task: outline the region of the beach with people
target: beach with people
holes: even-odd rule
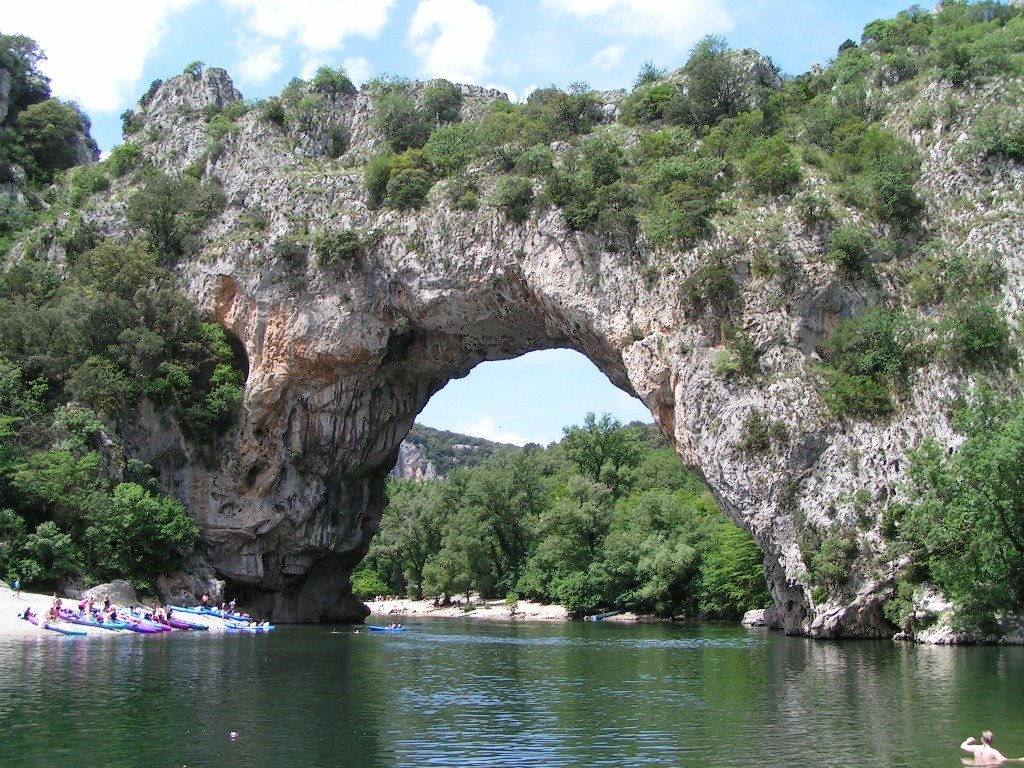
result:
[[[503,599],[484,600],[474,599],[468,602],[462,599],[444,604],[438,604],[432,599],[414,599],[391,597],[382,597],[365,602],[371,611],[371,616],[412,616],[434,618],[468,618],[490,620],[566,621],[569,615],[563,606],[552,604],[544,604],[521,599],[513,603]]]

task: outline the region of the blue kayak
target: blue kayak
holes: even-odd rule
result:
[[[397,627],[388,627],[369,625],[367,628],[372,632],[404,632],[407,628],[403,626]]]
[[[117,630],[128,629],[128,624],[120,622],[100,622],[94,619],[90,619],[79,616],[70,616],[64,615],[61,620],[71,623],[80,625],[89,626],[110,630]]]
[[[51,622],[46,621],[44,624],[44,629],[71,636],[85,636],[89,633],[82,631],[74,630],[58,626]],[[27,617],[27,621],[37,626],[39,625],[36,616]]]
[[[198,615],[211,616],[245,622],[251,621],[250,617],[210,608],[195,608],[172,605],[170,607],[173,612],[184,612]]]
[[[232,632],[248,632],[252,633],[269,632],[275,630],[275,625],[245,624],[238,624],[227,621],[225,624],[225,630]]]

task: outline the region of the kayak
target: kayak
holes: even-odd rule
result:
[[[275,625],[245,624],[237,624],[230,622],[225,622],[225,630],[232,632],[249,632],[253,633],[268,632],[275,630]]]
[[[80,625],[89,626],[110,630],[119,630],[128,628],[127,624],[120,622],[100,622],[94,619],[85,618],[80,615],[63,615],[61,620],[71,623]]]
[[[44,629],[71,636],[87,636],[87,632],[65,628],[56,625],[51,622],[44,622]],[[38,619],[34,616],[32,616],[25,619],[38,627]]]
[[[209,627],[205,625],[195,623],[186,621],[173,617],[169,617],[168,621],[171,627],[176,629],[208,631]]]
[[[163,630],[157,628],[157,627],[141,621],[133,617],[128,617],[128,620],[126,624],[126,629],[137,632],[151,634],[157,634],[162,632]]]
[[[407,628],[403,626],[399,627],[388,627],[369,625],[367,628],[372,632],[404,632]]]
[[[211,608],[195,608],[172,605],[170,607],[172,611],[189,613],[198,615],[213,616],[226,619],[232,619],[238,621],[248,622],[251,621],[251,617]]]
[[[167,631],[171,631],[172,627],[169,625],[146,617],[137,613],[129,613],[129,619],[137,621],[145,626],[149,626],[161,632]]]

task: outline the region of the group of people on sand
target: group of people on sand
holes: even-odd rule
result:
[[[973,759],[964,759],[963,764],[973,766],[982,766],[999,765],[1006,762],[1024,762],[1024,757],[1018,758],[1007,758],[992,745],[994,735],[992,731],[986,730],[981,735],[980,743],[972,736],[967,738],[960,746],[962,750],[973,755]]]

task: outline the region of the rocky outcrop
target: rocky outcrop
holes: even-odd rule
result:
[[[390,474],[395,477],[421,481],[436,479],[437,473],[434,466],[427,457],[424,446],[404,441],[399,446],[398,460]]]
[[[518,225],[491,208],[461,211],[448,204],[444,181],[435,186],[426,209],[409,213],[367,208],[360,164],[380,146],[368,93],[329,95],[307,91],[284,127],[248,112],[212,151],[202,110],[241,98],[223,71],[168,80],[133,117],[146,158],[168,171],[201,162],[206,178],[220,178],[230,205],[204,233],[201,253],[178,267],[200,307],[222,324],[246,351],[249,369],[243,414],[223,443],[199,455],[172,423],[145,409],[123,433],[131,454],[156,466],[169,489],[184,501],[202,529],[202,554],[245,604],[277,621],[345,620],[364,616],[365,608],[350,596],[348,574],[366,552],[385,504],[383,480],[399,459],[401,442],[432,394],[482,361],[509,359],[533,350],[569,347],[589,357],[615,385],[644,401],[682,460],[700,471],[729,517],[752,534],[765,554],[766,574],[775,605],[769,619],[789,632],[817,636],[877,636],[893,634],[880,609],[894,576],[879,529],[883,507],[897,493],[907,450],[926,436],[955,444],[947,413],[961,382],[938,368],[922,371],[890,421],[838,423],[829,416],[816,386],[814,345],[836,322],[866,307],[897,300],[888,264],[880,264],[877,278],[850,281],[822,256],[822,234],[800,221],[789,198],[774,199],[750,210],[748,201],[706,241],[686,250],[611,249],[593,234],[571,231],[556,207],[540,210]],[[1007,264],[1006,305],[1022,294],[1021,233],[1003,217],[975,215],[967,229],[934,207],[958,195],[957,211],[987,211],[995,184],[1020,199],[1022,176],[1014,165],[980,169],[980,160],[952,160],[959,134],[931,135],[921,146],[925,164],[920,192],[931,202],[932,229],[969,253],[995,252]],[[757,376],[738,383],[713,372],[723,348],[722,318],[713,306],[694,306],[682,289],[687,276],[726,253],[738,289],[730,317],[758,349]],[[812,590],[803,543],[840,530],[857,541],[844,589]],[[317,233],[357,230],[368,245],[361,257],[336,267],[320,267],[311,249],[304,263],[275,257],[274,242],[287,235],[307,244]],[[788,439],[769,453],[744,448],[744,424],[755,410],[781,425]],[[126,232],[122,206],[133,182],[124,180],[88,214],[105,233]],[[769,274],[753,269],[755,257],[783,253],[793,269]],[[347,136],[346,153],[330,158],[331,135]],[[805,187],[828,196],[827,185],[811,177]]]

